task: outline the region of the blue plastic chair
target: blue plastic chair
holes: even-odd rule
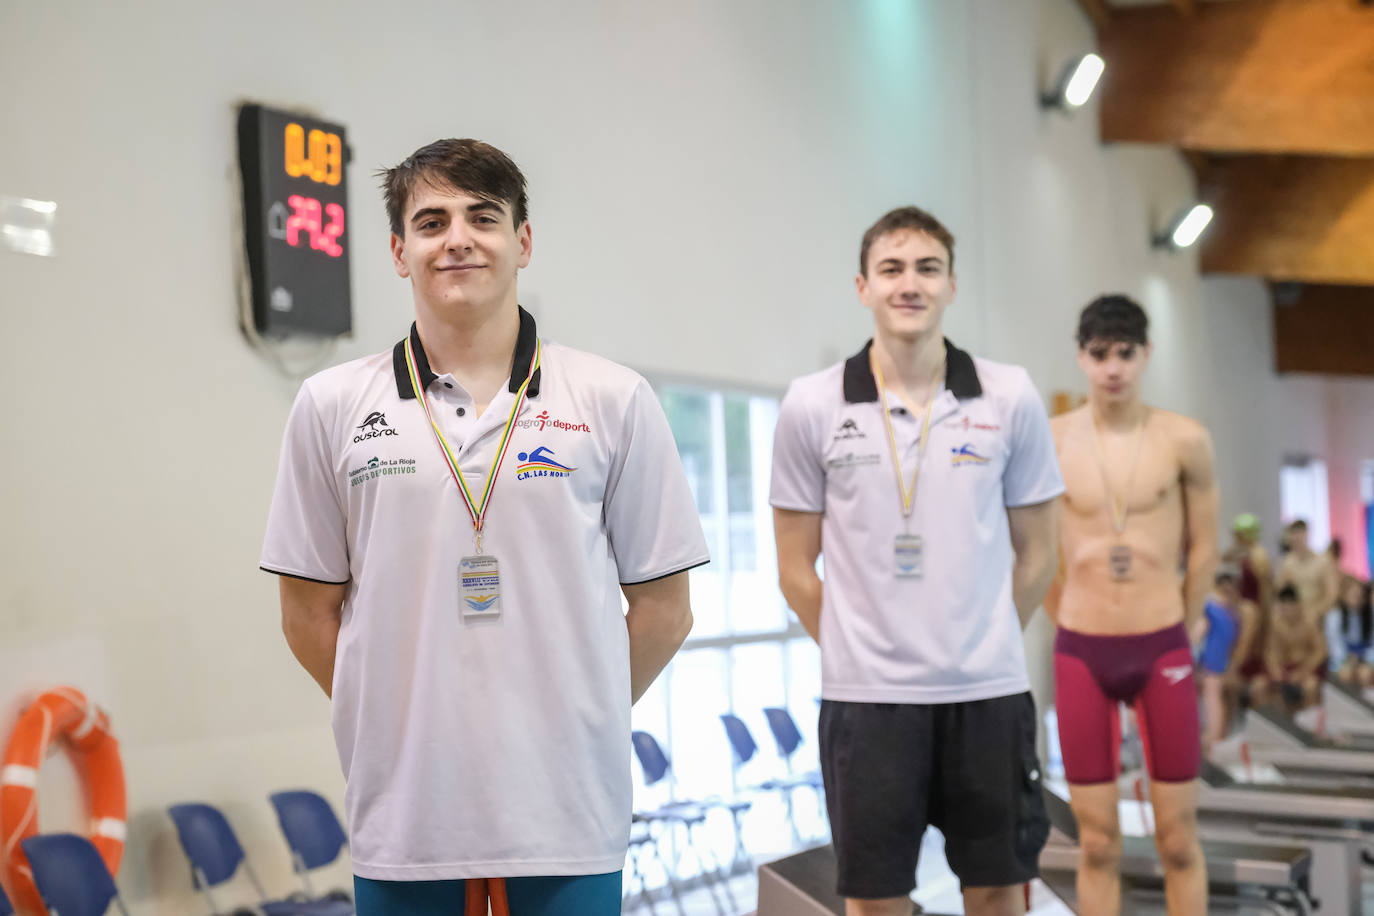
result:
[[[351,903],[340,901],[313,901],[288,899],[268,900],[262,884],[246,859],[244,852],[227,820],[219,810],[206,804],[183,804],[170,807],[169,813],[176,826],[180,842],[192,866],[194,884],[204,895],[213,912],[220,913],[210,889],[230,880],[242,866],[261,901],[257,906],[267,916],[352,916],[354,911]]]
[[[738,716],[729,713],[719,715],[735,757],[735,771],[737,771],[756,757],[759,748],[748,727]],[[791,787],[785,781],[772,779],[747,787],[753,790],[771,791]]]
[[[690,851],[696,860],[698,869],[705,881],[713,903],[720,914],[739,912],[721,865],[709,850],[709,844],[698,846],[696,834],[705,823],[707,807],[721,807],[731,811],[731,804],[716,799],[706,802],[669,802],[654,810],[635,813],[634,819],[651,824],[656,823],[680,824],[683,828],[686,840],[684,852]],[[652,786],[666,782],[672,784],[671,763],[654,737],[644,731],[632,731],[632,745],[642,769],[646,786]],[[721,888],[729,904],[728,909],[716,897],[716,886]]]
[[[51,913],[67,916],[105,916],[112,900],[124,916],[128,915],[114,882],[100,854],[87,838],[71,834],[52,834],[31,837],[21,841],[22,848],[29,861],[35,884],[41,897]]]
[[[334,863],[347,843],[347,836],[327,800],[318,794],[307,790],[276,792],[269,797],[292,855],[293,867],[301,879],[307,896],[313,899],[318,898],[309,879],[308,871]],[[351,900],[346,891],[336,891],[329,895],[330,900]]]
[[[765,716],[776,743],[780,755],[784,760],[790,774],[793,769],[792,757],[801,744],[803,740],[795,721],[787,709],[778,707],[764,708]],[[797,777],[797,781],[819,789],[822,784],[820,774],[813,771]]]
[[[0,887],[0,916],[11,916],[14,912],[13,908],[7,896],[4,891],[3,887]]]
[[[734,714],[722,714],[721,718],[735,756],[735,773],[757,756],[759,748],[747,725]],[[748,787],[749,791],[772,792],[779,793],[784,805],[787,822],[794,842],[799,846],[804,842],[795,819],[795,812],[792,794],[794,790],[805,783],[795,779],[768,779]]]
[[[822,775],[815,770],[800,774],[794,772],[793,756],[802,743],[803,739],[795,722],[788,709],[779,707],[770,707],[763,710],[766,719],[775,741],[779,755],[784,761],[792,786],[809,788],[814,792],[818,807],[824,810],[824,789]],[[789,801],[789,815],[792,815],[792,806]]]

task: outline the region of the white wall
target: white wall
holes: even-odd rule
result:
[[[288,888],[286,861],[264,796],[275,788],[310,786],[342,799],[323,697],[290,658],[278,631],[274,581],[255,567],[283,419],[295,387],[250,350],[235,328],[234,109],[240,99],[309,107],[348,126],[354,157],[349,185],[356,331],[338,350],[338,360],[389,347],[410,320],[409,290],[389,271],[384,214],[370,174],[437,136],[479,136],[507,149],[530,177],[536,256],[521,285],[548,335],[653,372],[774,387],[858,348],[867,326],[851,287],[860,232],[888,206],[917,201],[955,230],[961,290],[948,330],[963,345],[1029,366],[1043,391],[1080,387],[1070,344],[1076,310],[1104,289],[1137,294],[1153,314],[1157,352],[1148,394],[1163,405],[1202,416],[1215,431],[1226,513],[1256,508],[1271,528],[1277,519],[1277,468],[1283,450],[1326,439],[1325,383],[1272,375],[1270,311],[1256,281],[1198,278],[1194,258],[1151,253],[1146,231],[1191,194],[1188,172],[1172,152],[1100,146],[1091,108],[1070,119],[1038,111],[1035,86],[1093,37],[1073,0],[784,2],[458,4],[427,0],[411,4],[243,2],[219,6],[148,0],[129,6],[22,0],[0,6],[0,193],[58,201],[58,258],[47,260],[0,252],[0,385],[14,393],[1,431],[4,576],[0,576],[0,735],[31,691],[65,680],[86,688],[110,709],[124,747],[132,804],[129,851],[119,884],[139,916],[191,912],[187,873],[162,808],[197,797],[225,806],[271,887]],[[69,768],[45,768],[43,827],[78,824]],[[1341,411],[1360,413],[1374,398],[1368,388],[1340,388]],[[1037,692],[1045,696],[1044,625],[1034,632]]]

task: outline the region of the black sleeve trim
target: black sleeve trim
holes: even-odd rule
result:
[[[681,568],[646,579],[630,582],[620,582],[621,587],[647,584],[664,579],[677,574],[682,573],[701,566],[707,565],[710,561],[709,556],[708,558],[695,562]]]
[[[260,566],[261,570],[277,575],[304,581],[330,585],[344,585],[348,584],[348,580],[338,582],[313,578],[306,576],[290,573],[274,569],[264,566]]]

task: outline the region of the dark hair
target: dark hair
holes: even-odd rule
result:
[[[944,246],[949,254],[948,271],[953,274],[954,264],[954,236],[940,221],[927,212],[914,206],[892,209],[866,230],[862,238],[859,259],[861,275],[867,277],[868,257],[871,246],[876,239],[887,234],[900,231],[916,231],[926,233]]]
[[[1371,641],[1371,631],[1374,631],[1374,596],[1372,596],[1370,583],[1360,583],[1356,580],[1362,591],[1360,606],[1352,608],[1346,605],[1343,593],[1345,589],[1343,585],[1338,603],[1341,613],[1341,625],[1342,633],[1348,633],[1350,616],[1353,612],[1359,614],[1360,624],[1361,642],[1367,644]]]
[[[381,181],[391,232],[404,238],[405,211],[418,184],[424,181],[433,187],[466,192],[481,199],[505,205],[510,210],[517,229],[529,217],[525,178],[513,161],[500,150],[479,140],[469,139],[442,139],[420,148],[395,167],[378,171],[377,176]]]
[[[1305,520],[1301,519],[1297,519],[1290,524],[1287,528],[1291,531],[1301,530],[1306,531],[1308,526]]]
[[[1291,584],[1285,584],[1280,588],[1276,594],[1276,599],[1282,601],[1296,601],[1300,598],[1297,589]]]
[[[1080,348],[1085,347],[1093,340],[1144,345],[1148,343],[1148,318],[1143,308],[1127,296],[1120,294],[1099,296],[1081,311],[1077,333],[1077,342]]]
[[[1223,586],[1235,584],[1237,581],[1237,575],[1232,571],[1223,569],[1216,573],[1214,581],[1216,586]]]
[[[1333,537],[1329,543],[1329,549],[1332,555],[1336,559],[1342,558],[1343,548],[1342,540],[1338,537]]]

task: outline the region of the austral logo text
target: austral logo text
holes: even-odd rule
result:
[[[855,421],[851,418],[846,418],[840,425],[833,436],[832,441],[844,439],[862,438],[866,438],[865,434],[859,429]]]
[[[361,432],[352,439],[354,443],[360,443],[366,440],[383,436],[397,436],[398,432],[387,424],[384,413],[377,411],[372,411],[357,428]]]

